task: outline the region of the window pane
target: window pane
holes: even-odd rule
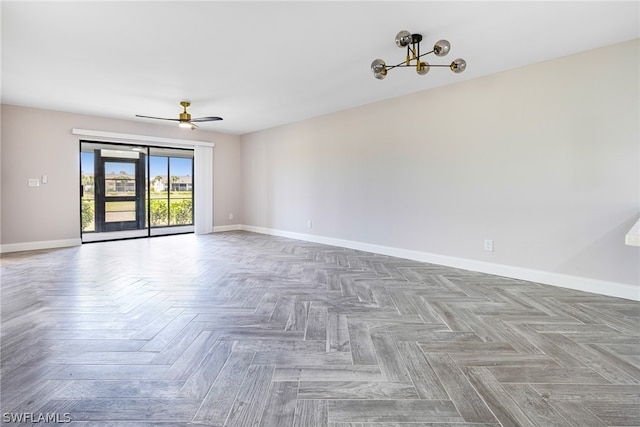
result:
[[[170,204],[170,225],[189,225],[193,223],[193,205],[192,203],[193,191],[192,177],[193,159],[187,158],[170,157],[170,171],[171,175],[170,182],[171,187]]]
[[[118,202],[105,202],[105,222],[136,221],[136,210],[135,201],[120,201]]]
[[[149,161],[150,197],[150,222],[152,227],[161,226],[165,226],[169,224],[168,218],[169,218],[168,208],[169,204],[168,183],[167,177],[168,175],[168,158],[161,156],[150,156]]]
[[[180,225],[193,225],[193,150],[152,147],[149,152],[149,186],[151,190],[149,203],[151,207],[150,214],[150,227],[158,227]]]
[[[135,196],[136,194],[135,164],[131,163],[109,162],[105,162],[105,192],[107,196]]]
[[[82,231],[95,231],[95,199],[94,154],[92,150],[91,152],[81,152],[81,183],[82,187],[81,208]]]

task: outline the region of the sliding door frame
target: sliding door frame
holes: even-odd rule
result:
[[[131,134],[126,134],[73,128],[70,132],[74,135],[80,136],[82,140],[98,140],[105,143],[114,143],[134,145],[145,147],[189,148],[194,150],[194,170],[193,193],[194,201],[193,214],[194,230],[195,234],[207,234],[213,232],[213,150],[215,146],[214,142],[178,139]]]

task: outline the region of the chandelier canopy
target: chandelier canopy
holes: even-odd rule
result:
[[[436,42],[431,51],[420,54],[420,43],[422,40],[422,34],[413,34],[408,31],[404,30],[397,33],[395,40],[397,46],[401,48],[407,47],[406,60],[395,65],[387,65],[384,60],[378,58],[372,62],[371,67],[374,77],[381,80],[385,78],[389,70],[399,67],[411,67],[415,66],[417,74],[424,75],[428,73],[431,67],[448,67],[455,73],[462,73],[466,68],[466,60],[459,58],[455,59],[449,64],[430,64],[420,59],[425,56],[432,53],[439,57],[444,57],[449,53],[451,46],[447,40],[440,40]]]

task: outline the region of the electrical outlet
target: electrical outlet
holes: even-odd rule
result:
[[[28,179],[28,187],[39,187],[40,183],[39,179]]]
[[[235,219],[234,218],[234,217],[233,213],[229,213],[228,215],[228,219],[231,220]]]
[[[312,227],[312,220],[308,220],[307,223],[307,228],[311,229]]]
[[[484,242],[484,250],[487,251],[493,252],[494,250],[494,244],[493,240],[487,239],[485,239]]]

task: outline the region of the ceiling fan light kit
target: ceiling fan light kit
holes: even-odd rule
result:
[[[440,40],[435,43],[431,51],[420,54],[420,43],[422,40],[422,34],[413,34],[408,31],[404,30],[397,33],[395,40],[396,44],[399,48],[407,48],[406,60],[395,65],[387,65],[384,60],[379,58],[374,60],[370,66],[375,78],[381,80],[385,78],[389,70],[399,67],[415,67],[417,74],[424,75],[428,73],[431,67],[448,67],[455,73],[462,73],[466,68],[466,61],[460,57],[454,60],[449,64],[430,64],[420,59],[425,56],[432,53],[439,57],[444,57],[449,53],[451,46],[447,40]]]
[[[196,122],[200,122],[217,121],[224,120],[220,117],[215,117],[213,116],[196,118],[192,119],[190,114],[187,112],[187,108],[190,106],[190,102],[186,101],[179,102],[183,108],[183,112],[179,114],[179,118],[178,119],[147,116],[140,115],[136,115],[136,117],[145,118],[155,119],[160,120],[177,121],[179,127],[194,130],[199,127],[193,123]]]

